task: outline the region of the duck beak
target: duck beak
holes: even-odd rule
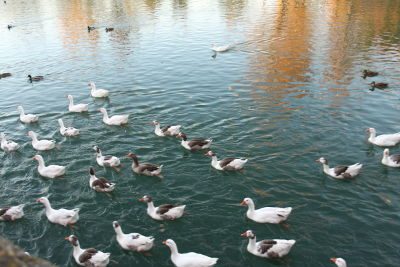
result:
[[[247,236],[246,232],[243,233],[239,236],[243,237],[247,237]]]
[[[143,200],[145,199],[141,198],[139,199],[138,200],[138,201],[143,202],[145,201]]]
[[[318,158],[317,160],[314,161],[316,162],[320,162]]]
[[[63,239],[69,241],[69,237],[66,237]]]
[[[167,241],[162,241],[162,244],[167,245],[166,242]]]
[[[334,263],[336,263],[336,258],[330,258],[330,261]]]
[[[35,157],[30,158],[33,160],[35,160]]]
[[[239,204],[242,206],[246,206],[247,205],[245,201],[243,201]]]
[[[36,202],[40,202],[39,197],[37,200],[36,198]]]
[[[365,132],[370,132],[368,127],[367,129],[366,127]]]

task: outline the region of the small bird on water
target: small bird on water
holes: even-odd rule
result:
[[[367,70],[363,70],[363,76],[361,76],[365,79],[367,77],[371,77],[378,76],[379,74],[378,72]]]
[[[108,27],[104,30],[107,32],[113,31],[114,29],[115,28],[109,27],[108,29]]]
[[[96,29],[94,26],[89,26],[87,27],[88,31],[89,32]]]
[[[44,76],[34,76],[28,75],[29,80],[32,84],[33,81],[40,81],[44,79]]]
[[[371,90],[374,90],[376,88],[380,89],[384,89],[388,87],[389,84],[387,83],[382,83],[384,82],[377,83],[374,81],[370,83],[371,87],[372,87]]]

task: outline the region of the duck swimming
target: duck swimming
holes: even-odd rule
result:
[[[246,213],[247,217],[248,218],[256,222],[261,223],[267,223],[278,224],[284,221],[288,218],[291,213],[292,209],[291,207],[284,208],[274,207],[266,207],[258,209],[255,209],[254,201],[250,198],[244,198],[242,202],[241,201],[241,206],[248,206],[248,209]]]
[[[60,118],[58,121],[60,128],[59,132],[60,130],[61,135],[68,137],[78,136],[80,134],[79,130],[73,127],[65,127],[62,119]]]
[[[127,157],[131,158],[133,161],[132,165],[132,169],[135,173],[150,176],[161,176],[161,173],[163,165],[157,165],[149,163],[139,163],[137,155],[132,153],[128,153]]]
[[[363,70],[363,76],[361,76],[365,79],[367,77],[373,77],[379,75],[379,73],[374,71],[367,70]]]
[[[377,88],[380,89],[384,89],[388,87],[389,85],[390,84],[381,82],[377,83],[374,81],[370,83],[370,84],[372,88],[373,89]]]
[[[98,164],[99,165],[103,167],[111,167],[115,169],[117,171],[119,171],[119,168],[116,168],[121,165],[120,160],[118,157],[113,156],[109,155],[103,156],[101,151],[99,147],[98,146],[94,146],[93,148],[96,152],[96,160]]]
[[[40,81],[44,79],[44,76],[34,76],[28,75],[28,78],[31,83],[35,81]]]
[[[80,209],[76,208],[71,210],[60,208],[62,209],[53,209],[48,198],[44,197],[42,197],[35,200],[39,203],[41,203],[44,205],[45,209],[45,213],[47,217],[50,222],[55,224],[59,224],[63,226],[72,225],[76,223],[79,219],[79,213]]]
[[[108,125],[114,125],[118,126],[123,125],[128,123],[128,121],[129,115],[116,115],[109,117],[106,109],[104,108],[100,108],[99,110],[103,115],[103,122]]]
[[[154,245],[154,238],[151,236],[147,237],[142,235],[138,233],[131,233],[127,234],[123,233],[122,229],[120,225],[117,221],[114,221],[113,224],[114,230],[116,234],[116,239],[119,244],[123,249],[128,250],[140,252],[145,252],[151,250]]]
[[[87,85],[90,87],[91,91],[91,96],[95,98],[105,98],[109,96],[109,91],[105,89],[98,89],[93,81],[92,81]]]
[[[337,266],[338,267],[347,267],[347,265],[346,261],[342,258],[330,258],[330,260],[331,262],[336,264]]]
[[[363,165],[359,163],[347,166],[343,165],[340,165],[333,168],[329,168],[328,162],[325,158],[322,157],[316,160],[316,162],[322,163],[323,167],[323,172],[328,175],[334,178],[339,179],[351,179],[357,176],[360,172]]]
[[[55,144],[56,144],[54,140],[47,140],[45,139],[39,140],[37,134],[33,131],[29,131],[28,134],[29,138],[30,136],[32,140],[32,145],[35,150],[42,151],[50,150],[55,148]]]
[[[90,267],[105,267],[109,264],[110,258],[111,253],[104,253],[94,248],[81,249],[77,236],[71,235],[67,237],[64,239],[68,241],[72,244],[73,248],[73,256],[75,260],[76,263],[81,266]]]
[[[139,199],[140,203],[141,202],[147,203],[148,207],[147,208],[147,214],[152,218],[156,220],[162,221],[163,220],[174,220],[179,218],[183,216],[186,205],[180,205],[178,206],[170,204],[164,204],[157,207],[154,206],[153,200],[151,196],[146,195]]]
[[[191,151],[195,151],[204,149],[208,149],[211,145],[212,141],[212,139],[203,139],[199,138],[188,141],[187,138],[186,134],[185,134],[181,132],[177,136],[182,139],[181,144],[184,148]]]
[[[25,205],[26,204],[20,204],[22,205],[6,207],[0,208],[0,221],[14,221],[23,217],[24,216],[24,212],[23,209]]]
[[[65,167],[63,166],[55,165],[51,165],[45,166],[45,163],[43,157],[40,155],[36,155],[31,159],[38,161],[38,171],[41,176],[49,178],[55,178],[61,176],[65,174]]]
[[[366,130],[369,134],[368,142],[372,143],[372,144],[385,147],[396,146],[400,141],[400,132],[391,134],[384,134],[377,136],[376,137],[376,132],[375,128],[369,128]]]
[[[383,157],[381,161],[382,164],[391,167],[400,167],[400,154],[396,154],[390,155],[390,152],[388,148],[385,148],[383,152]]]
[[[155,126],[155,130],[154,131],[156,135],[161,137],[168,136],[177,136],[180,132],[181,125],[169,125],[162,128],[160,127],[160,123],[157,121],[153,121],[153,125]]]
[[[242,170],[245,164],[247,163],[248,159],[242,158],[227,158],[219,160],[218,160],[216,155],[213,151],[208,151],[205,155],[210,157],[212,158],[211,165],[213,167],[218,170],[225,170],[229,171]]]
[[[112,183],[107,180],[104,178],[100,178],[96,177],[94,169],[91,167],[89,171],[90,177],[89,184],[92,189],[98,192],[112,192],[115,188],[115,183]]]
[[[69,110],[71,112],[76,112],[80,113],[83,112],[87,112],[88,110],[88,104],[74,104],[73,96],[72,95],[68,95],[67,97],[69,101],[68,111]]]
[[[25,114],[24,109],[22,106],[18,106],[17,108],[20,114],[20,121],[24,123],[33,123],[38,121],[39,119],[40,118],[36,115],[30,114]]]
[[[1,146],[0,144],[0,146],[3,151],[8,152],[16,151],[20,146],[17,143],[10,140],[7,140],[6,135],[4,133],[0,133]]]

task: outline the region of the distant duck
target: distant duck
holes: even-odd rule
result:
[[[8,30],[9,30],[14,27],[15,27],[15,26],[8,24],[10,25],[7,25]]]
[[[244,198],[244,199],[241,203],[242,206],[248,206],[248,210],[246,214],[248,218],[256,222],[261,223],[267,223],[278,224],[286,220],[291,213],[292,209],[291,207],[284,208],[272,207],[266,207],[258,209],[255,209],[254,201],[250,198]]]
[[[99,110],[103,115],[103,122],[108,125],[123,125],[128,123],[128,121],[129,115],[116,115],[109,117],[106,109],[104,108],[100,108]]]
[[[339,267],[347,267],[347,265],[346,261],[342,258],[330,258],[330,261],[334,263]]]
[[[73,235],[68,236],[64,239],[68,241],[72,244],[73,248],[73,256],[77,264],[81,266],[92,267],[105,267],[109,264],[110,258],[111,253],[104,253],[94,248],[90,248],[84,249],[81,248],[77,237]]]
[[[361,76],[365,79],[367,77],[373,77],[379,75],[379,73],[374,71],[367,70],[363,70],[363,76]]]
[[[49,178],[55,178],[61,176],[65,174],[65,168],[64,166],[54,165],[45,166],[45,163],[43,157],[40,155],[36,155],[31,159],[38,161],[38,171],[41,176]]]
[[[90,81],[89,84],[88,84],[91,89],[91,96],[95,98],[105,98],[109,96],[109,91],[105,89],[97,89],[97,88],[94,82]]]
[[[109,155],[103,156],[101,151],[99,147],[98,146],[94,146],[93,148],[96,152],[96,160],[98,164],[99,165],[103,167],[111,167],[119,171],[119,170],[117,167],[121,165],[120,160],[118,157],[113,156]]]
[[[6,135],[4,133],[0,133],[1,147],[2,150],[6,152],[10,152],[15,151],[20,147],[17,143],[10,140],[7,140]]]
[[[107,32],[114,31],[114,28],[110,27],[108,27],[104,30]]]
[[[147,203],[148,207],[147,208],[147,214],[152,218],[156,220],[162,221],[163,220],[174,220],[179,218],[183,216],[186,205],[180,205],[178,206],[170,204],[164,204],[157,207],[154,206],[153,200],[151,196],[146,195],[138,200],[141,202]]]
[[[384,82],[377,83],[374,81],[370,83],[370,84],[373,90],[374,88],[383,89],[384,89],[388,87],[389,84],[387,83],[382,83]]]
[[[217,262],[219,258],[212,258],[202,254],[192,252],[186,253],[179,253],[178,250],[176,243],[171,239],[167,239],[169,240],[163,241],[163,245],[164,244],[170,248],[171,254],[171,260],[176,267],[210,267],[214,266]]]
[[[129,153],[127,156],[133,160],[132,167],[132,169],[135,173],[150,176],[160,176],[161,174],[162,169],[163,165],[157,165],[149,163],[139,163],[137,155],[132,153]]]
[[[256,256],[266,258],[281,258],[287,255],[290,251],[293,246],[296,242],[295,240],[276,239],[268,240],[264,240],[257,242],[256,239],[256,235],[250,230],[247,231],[240,235],[249,239],[249,242],[247,248],[248,252]]]
[[[157,136],[162,136],[160,137],[169,136],[177,136],[180,132],[181,125],[175,125],[173,126],[169,125],[162,128],[160,127],[160,123],[157,121],[153,121],[153,125],[155,126],[155,130],[154,131]]]
[[[212,140],[213,139],[193,139],[189,141],[188,142],[186,134],[182,133],[182,132],[178,134],[178,137],[182,139],[181,144],[182,146],[188,150],[193,151],[201,150],[203,149],[207,149],[211,146]]]
[[[31,83],[35,81],[40,81],[44,79],[44,76],[34,76],[28,75],[28,78]]]
[[[400,141],[400,132],[392,134],[384,134],[377,136],[376,137],[376,132],[375,128],[369,128],[366,130],[369,134],[369,136],[368,141],[373,144],[380,146],[390,147],[391,146],[396,146]]]
[[[388,148],[385,148],[383,152],[383,157],[381,161],[382,164],[391,167],[400,167],[400,154],[396,154],[390,155],[390,152]]]
[[[40,118],[36,115],[30,114],[25,114],[24,110],[22,106],[18,106],[17,108],[20,114],[20,121],[24,123],[33,123],[38,121],[39,119]]]
[[[87,112],[88,110],[88,104],[74,104],[73,96],[72,95],[68,95],[69,102],[69,106],[68,108],[70,112],[76,112],[80,113],[83,112]]]
[[[12,76],[12,74],[10,73],[1,73],[0,75],[0,79]]]
[[[209,151],[204,155],[211,157],[212,159],[211,166],[218,170],[225,170],[230,171],[239,170],[243,169],[244,165],[247,163],[248,159],[242,158],[227,158],[220,160],[218,160],[216,155],[213,151]]]
[[[316,162],[322,163],[323,167],[323,172],[328,175],[334,178],[339,179],[351,179],[357,176],[360,172],[363,165],[359,163],[347,166],[341,165],[331,168],[329,167],[328,162],[325,158],[322,157],[316,160]]]
[[[39,151],[42,151],[54,149],[56,144],[54,140],[49,140],[41,139],[43,140],[38,140],[37,134],[33,131],[29,131],[28,134],[32,139],[32,144],[33,148]]]
[[[69,225],[71,226],[75,224],[79,219],[79,208],[77,208],[70,210],[62,208],[60,209],[53,209],[48,198],[44,197],[42,197],[35,200],[39,203],[41,203],[44,205],[45,209],[45,213],[48,219],[51,223],[58,224],[65,226]]]
[[[60,131],[61,135],[69,137],[76,136],[78,136],[80,134],[79,130],[73,127],[65,127],[63,122],[62,119],[58,119],[58,122],[60,126]]]
[[[233,48],[233,46],[229,44],[230,45],[216,46],[214,43],[211,48],[211,50],[213,50],[215,52],[226,52],[232,48]]]
[[[14,221],[23,217],[24,216],[24,212],[23,209],[25,205],[26,204],[22,204],[17,206],[6,207],[0,208],[0,221]]]
[[[96,29],[94,26],[87,26],[87,28],[88,32],[89,32]]]
[[[115,188],[116,183],[112,183],[107,180],[104,178],[100,178],[96,177],[94,169],[91,167],[89,171],[90,175],[90,177],[89,184],[92,189],[98,192],[112,192]]]
[[[123,249],[128,250],[140,252],[145,252],[151,250],[154,244],[154,238],[151,236],[147,237],[142,235],[138,233],[134,233],[124,234],[119,223],[115,221],[114,220],[113,225],[116,235],[116,239],[119,244]]]

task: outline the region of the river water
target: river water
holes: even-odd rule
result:
[[[22,145],[20,151],[10,154],[0,152],[0,206],[27,203],[24,219],[11,223],[0,223],[0,233],[31,253],[61,266],[75,266],[71,245],[63,238],[72,233],[78,236],[83,247],[94,247],[113,254],[111,266],[172,266],[168,248],[160,243],[169,237],[176,241],[181,252],[193,251],[220,258],[218,266],[281,266],[300,267],[332,266],[329,257],[344,257],[350,266],[398,266],[400,234],[399,209],[399,170],[380,165],[382,149],[366,143],[365,127],[375,127],[379,133],[399,132],[400,42],[400,1],[392,0],[307,1],[281,0],[244,0],[84,1],[11,0],[0,4],[0,72],[11,72],[14,76],[0,80],[0,130]],[[221,157],[248,157],[249,161],[244,172],[224,173],[213,169],[204,153],[190,153],[180,146],[178,139],[156,137],[149,122],[156,119],[163,124],[181,124],[188,137],[213,137],[212,149]],[[274,238],[296,239],[297,243],[286,258],[272,261],[255,257],[246,251],[247,241],[239,235],[248,229],[255,231],[259,239]],[[61,179],[48,180],[40,177],[31,158],[35,153],[26,134],[30,130],[57,141],[57,150],[41,153],[49,164],[67,165],[67,174]],[[263,225],[246,220],[244,207],[238,206],[244,197],[253,197],[257,207],[269,206],[294,207],[286,225]],[[112,226],[112,220],[118,220],[126,232],[137,232],[156,237],[156,245],[149,256],[123,252],[117,244]],[[178,203],[187,204],[187,214],[177,221],[161,223],[148,218],[144,204],[136,200],[146,194],[152,194],[155,204]],[[48,195],[54,207],[81,208],[80,219],[74,230],[49,223],[35,198]],[[320,165],[313,161],[323,155],[333,164],[364,163],[361,175],[351,181],[338,181],[324,175]],[[164,179],[134,175],[130,168],[131,161],[124,156],[133,151],[143,160],[164,165]],[[93,192],[88,185],[88,169],[92,165],[98,173],[117,183],[117,190],[110,195]],[[96,165],[93,145],[99,145],[105,153],[121,157],[123,166],[120,173]],[[102,106],[114,114],[130,114],[130,125],[123,127],[104,126],[98,111]],[[67,94],[74,95],[76,102],[90,103],[89,115],[72,114],[67,111]],[[109,100],[95,100],[90,97],[87,83],[92,80],[111,91]],[[65,123],[81,129],[80,138],[63,138],[58,131],[57,118],[63,118]],[[37,125],[24,125],[18,121],[17,105],[23,105],[28,112],[41,115]],[[234,49],[213,58],[210,48],[212,44],[234,44]],[[372,80],[389,82],[389,89],[371,91],[369,85]],[[379,77],[363,79],[360,72],[366,68],[379,71]],[[30,84],[25,77],[29,74],[46,76],[43,81]],[[96,30],[88,32],[87,25],[97,26]],[[114,31],[105,33],[105,27],[115,27]],[[16,26],[8,31],[7,24]]]

